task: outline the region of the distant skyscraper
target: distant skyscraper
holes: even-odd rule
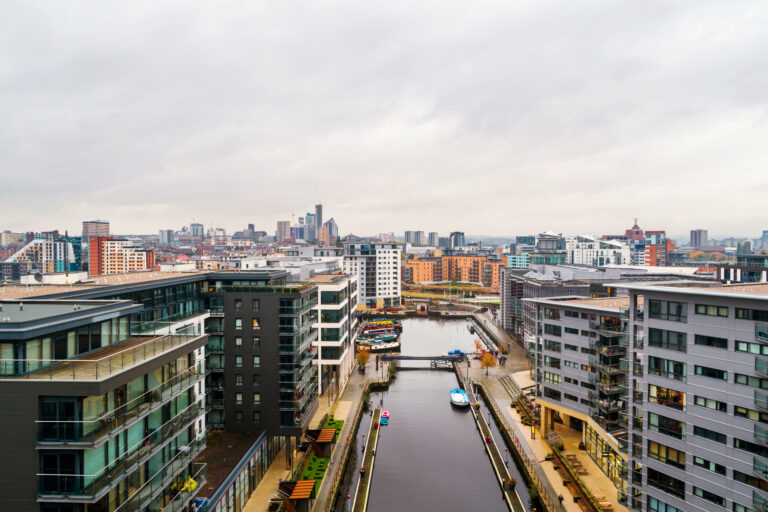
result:
[[[317,237],[316,228],[316,219],[315,215],[311,213],[307,213],[305,217],[305,234],[304,239],[310,241],[316,241]]]
[[[405,231],[404,236],[405,242],[408,243],[415,243],[415,232],[413,231]]]
[[[707,230],[701,229],[690,230],[690,246],[694,248],[699,248],[706,247],[708,244],[707,240],[708,234]]]
[[[420,245],[424,245],[426,241],[425,238],[425,232],[423,231],[416,231],[414,234],[414,241],[413,243]]]
[[[82,243],[87,246],[87,245],[91,236],[109,236],[110,232],[110,225],[109,221],[103,220],[95,220],[91,221],[83,221],[82,226]]]
[[[322,204],[318,204],[316,205],[315,206],[315,219],[316,229],[318,233],[320,229],[324,224],[323,219],[323,209]]]
[[[438,245],[439,236],[437,232],[430,232],[428,236],[428,245],[435,247]]]
[[[194,223],[190,224],[190,234],[193,236],[199,237],[203,237],[204,235],[204,228],[203,224],[197,223]]]
[[[159,230],[159,245],[169,245],[173,243],[174,239],[174,230],[170,229]]]
[[[290,238],[291,236],[291,228],[290,221],[277,221],[276,240],[279,244],[280,243]]]
[[[452,232],[450,235],[450,248],[462,247],[466,245],[464,232]]]

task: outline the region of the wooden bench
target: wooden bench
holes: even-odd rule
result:
[[[605,501],[599,501],[598,503],[603,510],[612,510],[612,506],[611,502]]]

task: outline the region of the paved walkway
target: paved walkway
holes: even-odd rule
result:
[[[351,416],[355,413],[358,403],[362,396],[362,390],[367,380],[375,376],[375,364],[373,358],[368,364],[365,375],[358,373],[356,367],[347,382],[340,398],[336,402],[332,396],[329,404],[328,394],[320,395],[318,406],[309,424],[310,429],[319,428],[322,419],[335,405],[334,418],[345,421],[338,443],[334,446],[331,458],[335,462],[339,460],[343,449],[351,436],[352,422]],[[270,498],[274,497],[280,481],[287,480],[292,475],[285,461],[285,446],[266,473],[246,504],[243,512],[263,512],[267,510]],[[325,505],[330,491],[330,483],[341,470],[341,464],[334,463],[329,466],[317,497],[313,504],[314,510],[325,510],[317,506]],[[304,453],[298,452],[294,461],[294,469],[299,462]]]
[[[562,478],[554,468],[552,463],[544,459],[550,451],[538,428],[533,439],[531,427],[522,424],[522,420],[516,409],[511,406],[512,401],[508,393],[497,377],[514,374],[509,369],[510,361],[506,367],[491,368],[486,378],[484,370],[474,363],[469,372],[470,377],[482,382],[489,396],[493,398],[529,459],[537,461],[541,474],[547,481],[555,496],[563,495],[563,510],[570,512],[581,512],[581,508],[573,502],[571,494],[562,483]],[[579,460],[588,471],[587,475],[580,476],[594,494],[606,495],[606,500],[612,503],[612,510],[621,512],[629,510],[617,502],[617,490],[608,478],[589,457],[586,452],[578,450],[578,444],[581,440],[581,434],[567,427],[557,424],[556,429],[563,438],[568,453],[576,453]],[[466,371],[466,365],[461,363],[462,372]]]
[[[528,368],[527,355],[524,349],[519,345],[501,328],[491,321],[487,313],[476,312],[473,317],[483,328],[485,331],[495,339],[496,343],[506,344],[508,351],[507,358],[507,364],[506,368],[509,370],[520,370]]]

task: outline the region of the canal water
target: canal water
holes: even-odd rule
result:
[[[396,511],[465,510],[506,511],[507,507],[470,411],[455,409],[449,403],[449,390],[458,386],[455,374],[444,370],[437,371],[426,368],[422,370],[400,370],[389,390],[371,393],[372,405],[390,411],[390,424],[382,428],[378,443],[368,510],[372,512]],[[405,355],[438,355],[457,348],[466,351],[473,351],[476,336],[469,333],[464,320],[439,320],[419,319],[404,319],[401,353]],[[362,418],[357,437],[356,459],[350,462],[350,471],[347,479],[348,493],[354,495],[363,444],[363,435],[369,431],[370,412]],[[526,507],[529,500],[523,481],[517,474],[519,491]],[[400,362],[400,367],[429,366],[428,361]],[[347,510],[342,502],[336,510]],[[510,468],[517,473],[510,456]]]

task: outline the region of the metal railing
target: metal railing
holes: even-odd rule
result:
[[[207,477],[207,464],[203,463],[193,463],[191,472],[194,473],[188,477],[193,480],[195,484],[194,489],[190,490],[185,489],[189,480],[185,481],[180,491],[170,500],[169,504],[164,507],[161,512],[176,512],[182,509],[197,493],[201,487],[205,484]]]
[[[91,474],[60,474],[38,473],[38,496],[65,496],[87,498],[96,498],[127,477],[131,470],[152,456],[152,452],[161,445],[180,434],[180,426],[190,422],[205,411],[197,403],[192,405],[157,429],[132,447],[130,453],[115,461],[97,473]],[[205,436],[202,435],[188,445],[190,452],[205,446]]]
[[[152,338],[125,349],[100,358],[54,359],[6,359],[0,360],[0,378],[90,381],[103,379],[119,373],[168,351],[183,345],[200,337],[199,335],[170,334]],[[147,336],[135,336],[125,344]]]
[[[92,444],[106,439],[107,434],[113,435],[135,423],[139,419],[149,414],[160,405],[168,401],[193,385],[205,376],[201,373],[197,372],[193,367],[185,372],[148,391],[117,408],[103,413],[97,418],[89,420],[35,420],[36,439],[38,443],[77,443]]]

